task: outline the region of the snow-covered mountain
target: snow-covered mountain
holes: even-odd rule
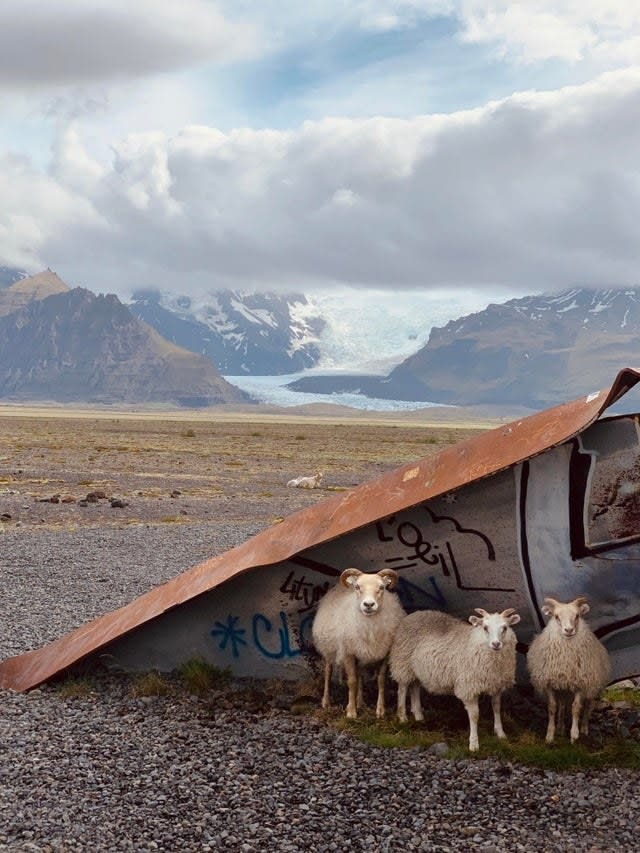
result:
[[[324,322],[303,294],[245,293],[227,290],[209,294],[203,299],[146,290],[134,293],[128,307],[134,315],[154,328],[166,339],[180,346],[208,357],[222,374],[229,375],[267,375],[292,373],[316,365],[320,357],[318,343]]]
[[[501,298],[497,294],[468,291],[415,291],[405,292],[337,287],[330,290],[312,291],[306,294],[244,293],[224,291],[197,297],[148,290],[135,292],[129,304],[130,310],[176,344],[208,356],[224,375],[239,377],[289,374],[312,369],[319,372],[354,372],[383,374],[425,345],[432,327],[486,306],[491,298]]]
[[[13,267],[0,266],[0,288],[4,288],[9,287],[18,281],[27,277],[28,273],[21,269],[11,268]]]

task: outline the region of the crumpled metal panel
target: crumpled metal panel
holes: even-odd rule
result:
[[[267,529],[235,548],[201,563],[117,610],[103,615],[42,648],[0,662],[0,687],[21,691],[29,689],[59,674],[76,663],[146,623],[249,570],[282,562],[314,546],[337,539],[347,533],[514,466],[565,442],[583,431],[640,380],[640,369],[626,368],[619,373],[611,387],[482,433],[464,442],[444,448],[437,454],[403,466],[378,478],[288,517],[276,527]]]

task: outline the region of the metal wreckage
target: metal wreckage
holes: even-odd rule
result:
[[[640,370],[628,368],[619,372],[611,387],[480,434],[294,514],[233,549],[205,561],[124,606],[90,622],[46,646],[0,662],[0,687],[24,691],[74,668],[107,658],[125,669],[167,671],[196,656],[220,667],[230,667],[235,675],[297,679],[309,674],[311,625],[317,603],[344,568],[354,566],[366,572],[392,566],[399,574],[399,595],[406,610],[441,609],[466,618],[477,606],[491,611],[515,607],[523,618],[518,630],[523,653],[530,638],[545,624],[540,608],[545,595],[565,601],[584,594],[592,605],[590,624],[610,652],[614,680],[640,674],[640,414],[601,416],[640,380]]]

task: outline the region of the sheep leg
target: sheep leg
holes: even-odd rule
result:
[[[406,704],[407,684],[404,682],[398,682],[397,693],[397,712],[399,721],[403,723],[407,722]]]
[[[348,692],[348,702],[345,715],[349,718],[357,718],[357,698],[358,680],[356,660],[353,656],[347,656],[344,660],[344,666],[347,678]]]
[[[584,703],[582,719],[580,726],[580,733],[584,735],[589,735],[589,722],[590,718],[594,705],[594,699],[585,699]]]
[[[479,709],[479,704],[478,697],[475,697],[474,699],[464,702],[465,708],[468,715],[470,728],[469,743],[469,751],[477,751],[479,748],[478,731]]]
[[[357,667],[358,678],[357,679],[357,686],[356,705],[358,710],[362,710],[365,706],[364,700],[363,685],[363,675],[361,667]]]
[[[411,696],[411,712],[416,721],[424,721],[424,715],[422,710],[420,694],[421,688],[420,683],[416,681],[411,687],[410,698]]]
[[[579,721],[583,703],[583,695],[581,691],[576,691],[572,705],[572,721],[570,737],[572,744],[579,739]]]
[[[387,667],[387,661],[386,659],[382,661],[378,670],[377,679],[378,693],[376,709],[376,718],[384,718],[386,710],[385,705],[385,679]]]
[[[498,738],[505,739],[506,735],[503,728],[501,717],[501,699],[502,693],[499,692],[491,696],[492,707],[494,719],[494,732]]]
[[[551,744],[554,740],[555,734],[555,728],[557,705],[557,701],[554,689],[549,688],[547,691],[548,711],[548,723],[546,735],[546,742]]]
[[[330,661],[325,661],[324,666],[324,688],[322,700],[322,708],[326,709],[330,707],[330,682],[332,665]]]

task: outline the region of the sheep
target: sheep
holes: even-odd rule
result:
[[[324,476],[322,472],[318,471],[312,476],[302,476],[292,479],[287,482],[287,487],[306,488],[312,489],[319,487]]]
[[[313,644],[324,660],[324,685],[322,708],[330,707],[330,687],[331,669],[334,664],[344,667],[348,686],[348,701],[346,712],[347,718],[357,718],[357,708],[362,706],[362,688],[356,667],[379,663],[377,679],[378,689],[376,716],[381,719],[385,714],[384,686],[387,664],[386,660],[395,630],[405,613],[394,590],[397,583],[397,573],[391,569],[384,569],[376,573],[364,573],[356,568],[347,568],[342,573],[336,585],[321,599],[312,627]]]
[[[494,719],[494,732],[500,738],[505,738],[501,717],[501,693],[514,684],[516,663],[516,638],[511,626],[520,622],[520,617],[512,608],[499,613],[491,613],[476,607],[476,615],[469,615],[469,623],[439,611],[417,611],[404,618],[398,627],[389,655],[390,674],[398,685],[398,716],[401,722],[407,721],[406,704],[407,690],[410,686],[411,710],[415,720],[424,720],[420,697],[421,685],[432,694],[452,694],[462,701],[468,714],[470,728],[469,751],[477,751],[479,747],[478,733],[479,697],[483,692],[491,696]]]
[[[610,660],[607,650],[590,629],[584,619],[590,608],[585,598],[580,596],[569,603],[561,603],[552,598],[544,598],[542,613],[551,617],[542,632],[534,638],[527,655],[527,664],[532,684],[539,693],[547,698],[548,718],[546,742],[551,744],[556,736],[556,711],[560,720],[563,710],[562,693],[573,694],[570,739],[573,744],[581,734],[588,735],[590,716],[595,699],[610,679]]]

